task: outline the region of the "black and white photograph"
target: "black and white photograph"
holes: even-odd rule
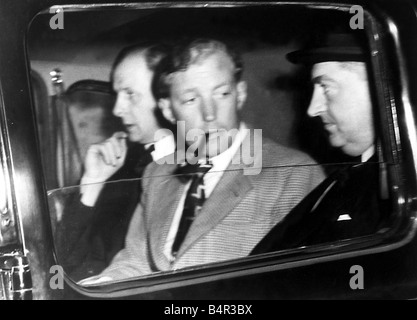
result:
[[[159,304],[143,306],[156,318],[211,318],[233,316],[258,317],[274,304],[259,305],[258,300],[412,300],[417,298],[417,90],[417,0],[278,1],[207,1],[134,1],[0,0],[0,164],[0,300],[154,300]]]

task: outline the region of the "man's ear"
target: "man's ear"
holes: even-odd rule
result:
[[[174,124],[176,123],[176,119],[172,111],[170,99],[162,98],[158,100],[158,106],[160,109],[165,119]]]
[[[244,81],[239,81],[237,84],[237,94],[238,110],[242,110],[241,109],[246,100],[247,96],[247,83]]]

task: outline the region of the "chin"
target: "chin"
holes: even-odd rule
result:
[[[143,140],[142,137],[139,137],[133,134],[134,135],[130,134],[128,136],[128,140],[131,142],[138,143],[142,143],[141,141]]]
[[[352,157],[356,157],[362,155],[362,153],[365,151],[354,149],[348,146],[347,146],[339,148],[343,151],[344,155],[345,154]]]
[[[345,148],[347,150],[350,148],[346,145],[346,141],[345,141],[339,137],[334,135],[330,135],[329,140],[329,144],[333,147],[342,149],[344,152]]]

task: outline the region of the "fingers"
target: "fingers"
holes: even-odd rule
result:
[[[119,132],[116,132],[111,136],[114,137],[117,139],[127,139],[128,135],[127,133],[122,131],[117,131]]]
[[[124,162],[127,151],[127,144],[126,142],[127,134],[123,132],[116,132],[114,135],[102,143],[94,145],[90,147],[90,152],[97,157],[102,159],[102,160],[106,165],[115,167],[117,166],[121,166]]]
[[[117,159],[123,158],[124,160],[127,150],[127,143],[126,141],[128,136],[126,132],[120,131],[115,133],[114,133],[110,139],[109,140],[113,147],[116,153],[115,154]]]

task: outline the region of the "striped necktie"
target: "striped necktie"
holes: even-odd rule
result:
[[[178,177],[183,180],[184,177],[191,177],[191,184],[187,192],[182,215],[176,237],[172,249],[172,255],[175,257],[179,250],[183,242],[192,223],[205,202],[204,179],[204,175],[212,168],[212,164],[198,164],[194,165],[186,164],[177,169],[177,173],[182,175]]]

